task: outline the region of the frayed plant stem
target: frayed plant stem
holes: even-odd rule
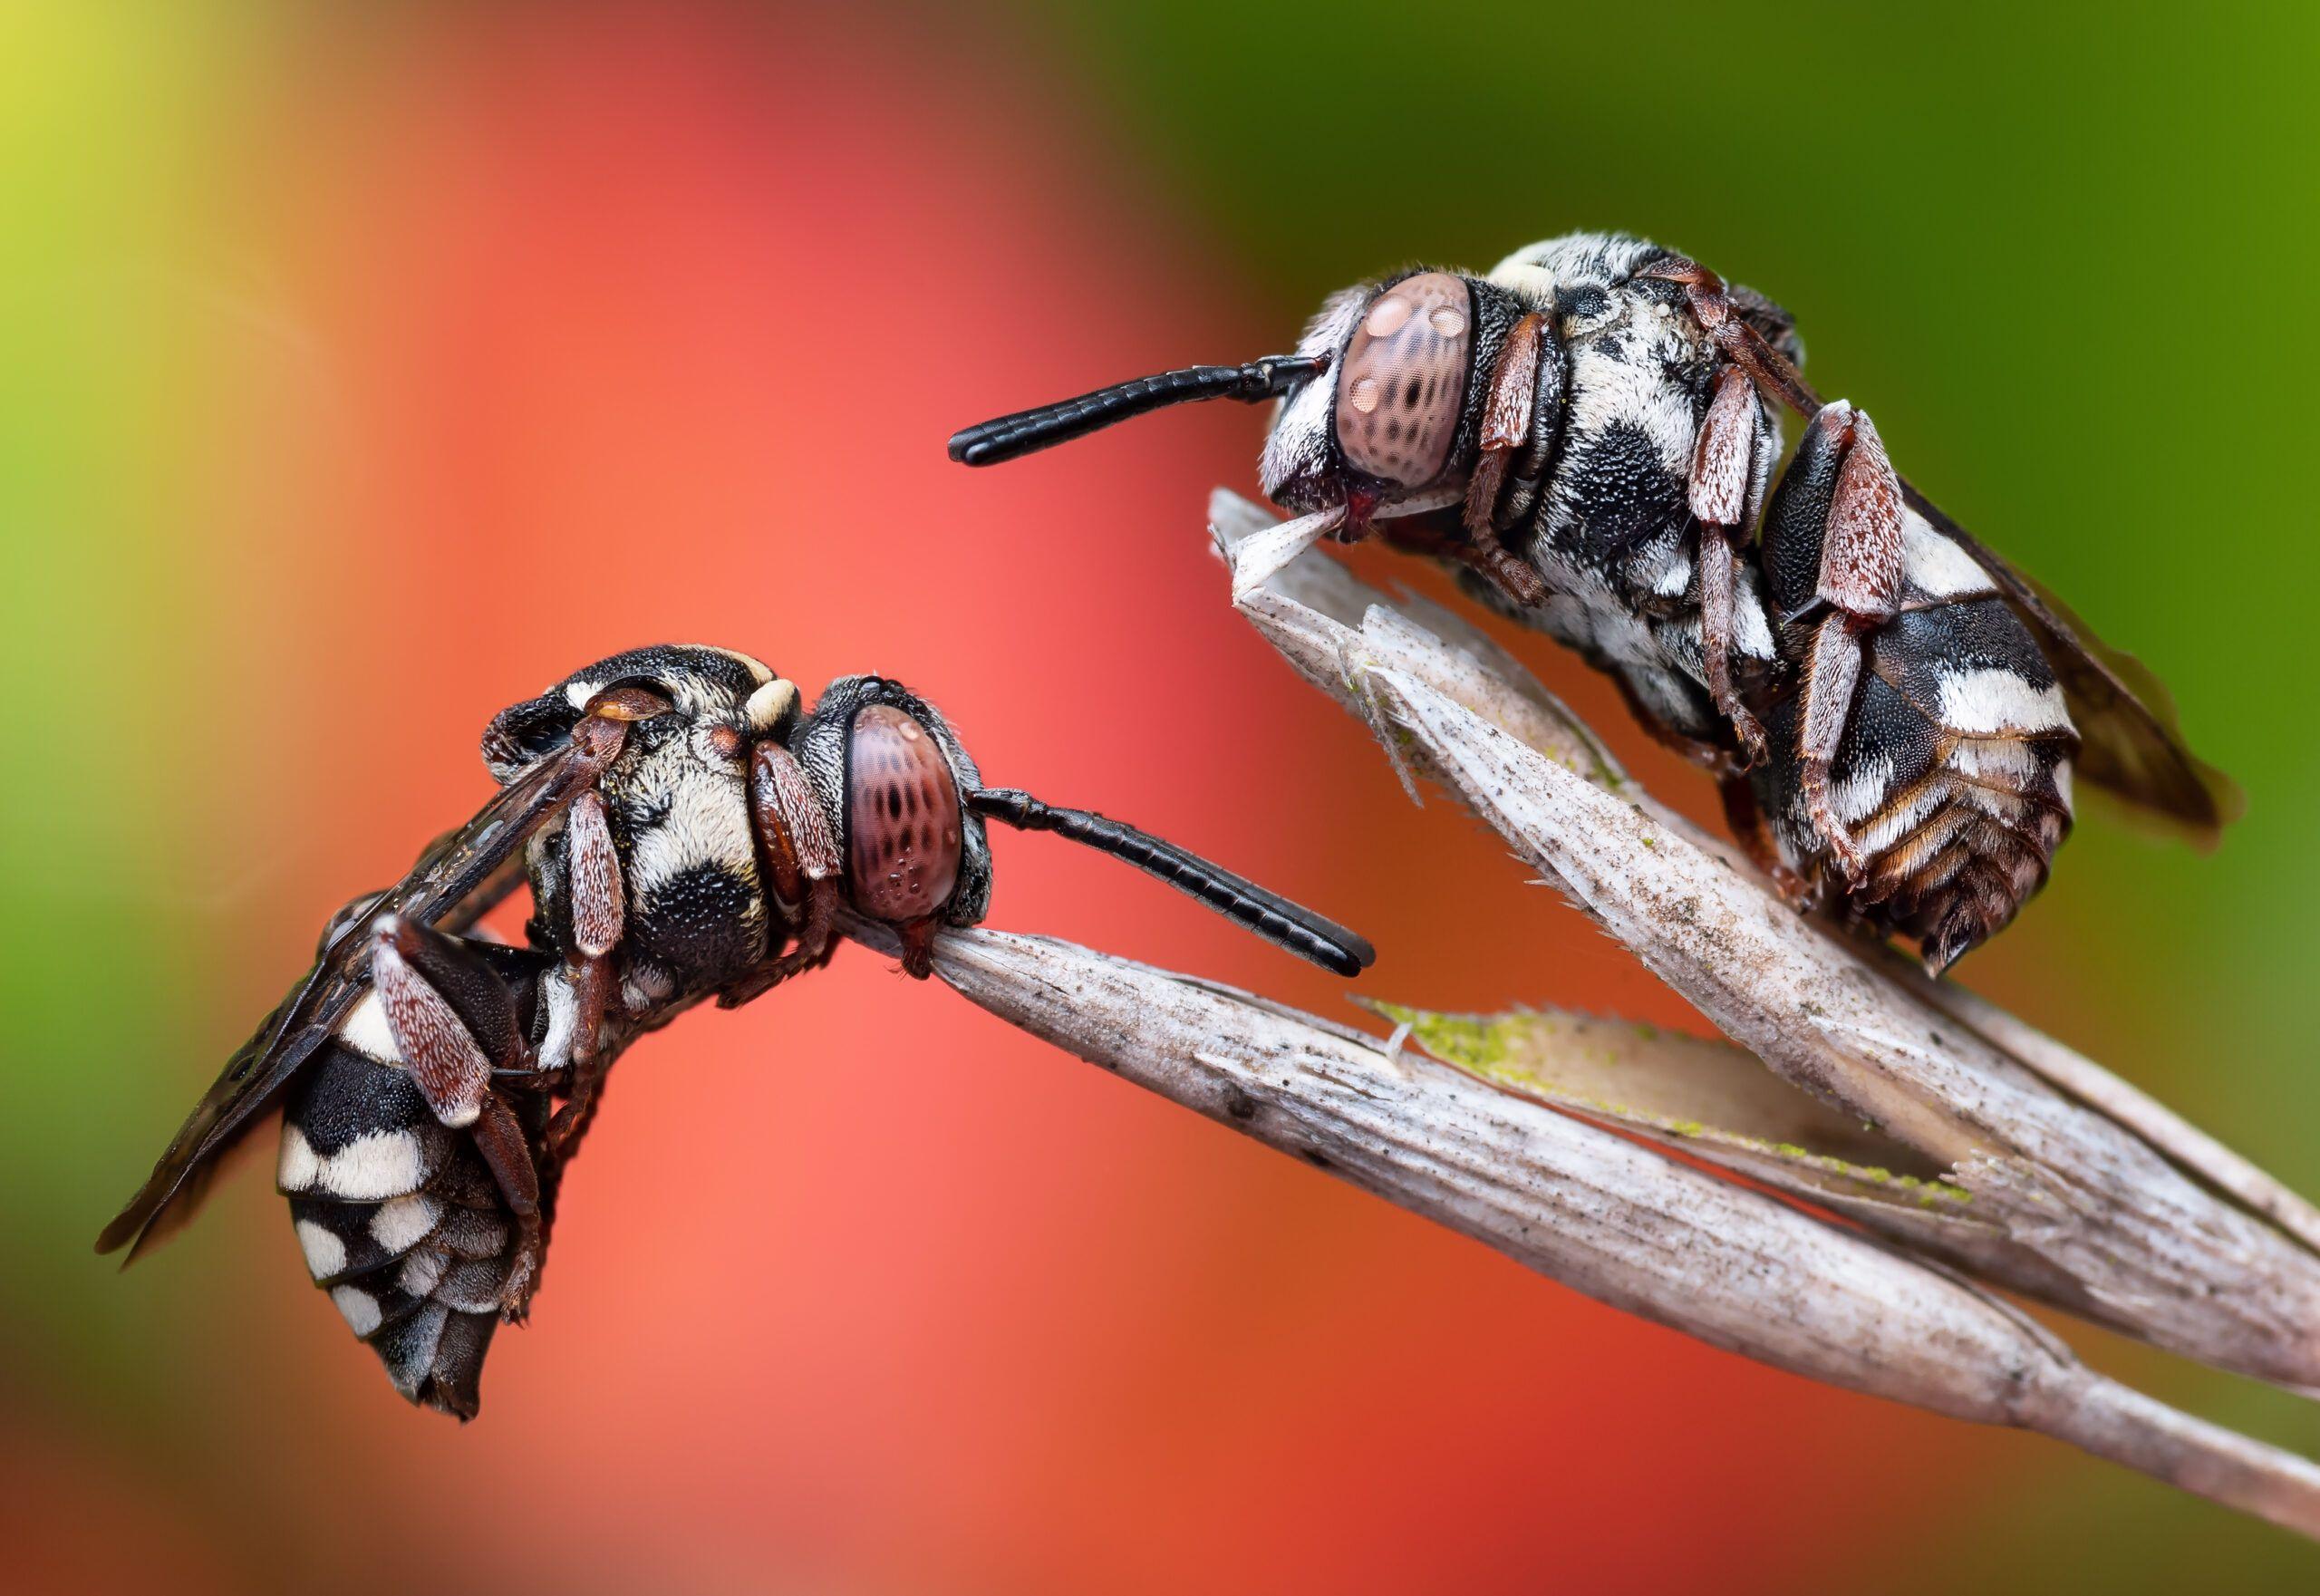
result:
[[[933,941],[934,974],[981,1008],[1145,1088],[1472,1238],[1602,1301],[1796,1374],[1958,1417],[2044,1433],[2179,1487],[2320,1540],[2320,1468],[2150,1400],[2087,1369],[2048,1330],[1958,1277],[1445,1064],[1247,994],[1045,938],[971,930],[944,932]],[[899,944],[882,927],[854,924],[855,937],[892,953]]]
[[[1934,1161],[2006,1244],[2005,1283],[2200,1360],[2304,1390],[2320,1386],[2320,1268],[2307,1205],[2098,1067],[1950,987],[1896,974],[1890,961],[1800,916],[1730,846],[1706,837],[1587,753],[1596,740],[1510,657],[1441,611],[1394,604],[1320,556],[1306,556],[1240,599],[1242,611],[1300,672],[1382,730],[1397,764],[1439,781],[1504,837],[1524,860],[1774,1073]],[[1271,517],[1222,493],[1212,512],[1226,553]]]

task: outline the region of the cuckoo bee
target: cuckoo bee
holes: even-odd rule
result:
[[[1239,565],[1245,587],[1324,536],[1348,541],[1371,534],[1449,566],[1476,597],[1575,649],[1614,679],[1646,729],[1717,774],[1737,837],[1800,904],[1823,897],[1879,933],[1909,935],[1936,973],[2003,927],[2038,888],[2073,818],[2073,773],[2204,841],[2236,812],[2236,790],[2184,748],[2163,689],[1899,477],[1867,412],[1818,398],[1799,373],[1802,348],[1784,310],[1680,256],[1633,237],[1578,234],[1519,249],[1485,276],[1415,268],[1348,288],[1326,300],[1294,353],[1147,377],[964,430],[950,440],[953,459],[992,465],[1165,405],[1216,397],[1279,401],[1259,468],[1265,494],[1295,517]],[[1774,488],[1783,407],[1807,418],[1802,442]]]
[[[482,742],[498,792],[468,824],[433,843],[397,885],[351,902],[324,931],[314,964],[234,1057],[98,1246],[138,1256],[188,1219],[219,1158],[276,1104],[283,1109],[277,1178],[311,1273],[408,1399],[467,1418],[478,1410],[480,1366],[498,1324],[523,1319],[536,1287],[561,1178],[585,1136],[611,1064],[632,1041],[706,999],[735,1007],[831,957],[843,913],[893,928],[906,973],[927,977],[936,930],[981,922],[992,887],[986,822],[1056,833],[1134,864],[1295,954],[1348,977],[1375,957],[1358,935],[1170,843],[1103,817],[987,785],[941,712],[898,682],[869,674],[839,679],[807,714],[795,686],[748,655],[704,646],[662,646],[620,653],[496,716]],[[522,948],[476,934],[482,915],[527,881],[534,905]]]

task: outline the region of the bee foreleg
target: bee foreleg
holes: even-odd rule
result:
[[[1534,311],[1521,317],[1511,330],[1491,375],[1484,407],[1479,438],[1480,458],[1470,476],[1464,504],[1463,523],[1472,545],[1459,556],[1517,606],[1534,606],[1548,596],[1545,583],[1534,569],[1506,549],[1498,533],[1497,510],[1511,459],[1531,441],[1539,394],[1542,349],[1547,339],[1546,316]]]
[[[823,810],[797,758],[778,743],[765,740],[753,750],[750,778],[751,808],[760,867],[768,892],[789,918],[793,946],[725,989],[719,996],[720,1007],[738,1007],[798,973],[827,962],[834,949],[835,922],[843,895],[843,862]]]

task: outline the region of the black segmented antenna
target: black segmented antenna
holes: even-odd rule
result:
[[[1196,366],[1122,382],[1078,397],[1017,412],[962,430],[949,440],[949,458],[972,467],[995,464],[1084,435],[1150,411],[1184,402],[1225,397],[1253,402],[1275,398],[1298,382],[1320,374],[1329,367],[1327,356],[1270,356],[1240,366]]]
[[[1374,962],[1375,952],[1366,939],[1328,919],[1150,834],[1092,812],[1051,807],[1024,792],[987,788],[972,794],[966,802],[976,813],[1020,829],[1053,832],[1129,863],[1204,903],[1231,920],[1304,959],[1343,976],[1352,977]]]

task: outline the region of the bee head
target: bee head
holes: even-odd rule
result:
[[[814,789],[843,858],[849,902],[865,917],[899,924],[933,916],[952,926],[976,924],[989,908],[991,862],[981,820],[962,799],[982,787],[976,767],[938,710],[893,680],[866,675],[843,678],[832,683],[788,743]]]
[[[954,927],[978,924],[989,909],[992,867],[984,822],[1058,834],[1135,865],[1294,953],[1346,975],[1356,974],[1375,958],[1368,942],[1339,925],[1160,838],[1088,811],[1056,808],[1020,791],[988,788],[941,712],[894,681],[858,675],[834,682],[788,743],[828,819],[844,863],[847,896],[856,914],[898,925],[932,917]]]
[[[1342,508],[1352,523],[1454,502],[1477,453],[1486,374],[1523,308],[1511,294],[1490,282],[1440,270],[1415,270],[1333,294],[1310,324],[1295,353],[1231,366],[1194,367],[1134,381],[963,430],[951,440],[952,458],[972,465],[998,463],[1164,406],[1214,397],[1281,401],[1259,467],[1262,488],[1272,501],[1300,515]]]

